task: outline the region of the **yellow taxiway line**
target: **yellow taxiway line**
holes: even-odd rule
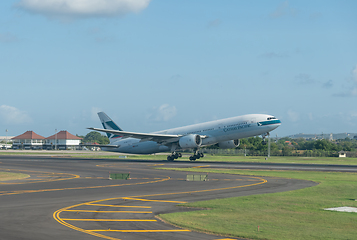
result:
[[[147,211],[104,211],[88,210],[65,210],[63,211],[70,212],[79,212],[96,213],[151,213],[153,212]]]
[[[190,230],[181,229],[177,230],[113,230],[109,229],[107,230],[89,230],[87,231],[96,232],[113,232],[130,233],[154,233],[171,232],[190,232]]]
[[[119,205],[115,205],[99,204],[91,204],[89,203],[84,205],[96,206],[109,207],[125,208],[152,208],[149,206],[129,206]]]
[[[68,221],[83,221],[100,222],[155,222],[158,220],[150,219],[70,219],[64,218],[61,220]]]
[[[49,189],[29,190],[8,191],[0,191],[0,195],[8,195],[19,194],[28,193],[47,192],[54,191],[73,190],[89,189],[104,188],[113,187],[124,186],[137,185],[144,184],[155,183],[170,180],[170,177],[166,177],[168,178],[163,178],[158,180],[136,183],[121,184],[109,185],[97,186],[81,187],[65,188]]]
[[[23,173],[21,172],[31,173],[29,174],[33,173],[36,175],[35,176],[39,177],[43,176],[44,178],[53,177],[63,177],[64,175],[68,175],[63,178],[53,179],[46,179],[48,180],[40,179],[41,180],[35,179],[28,179],[25,181],[19,182],[5,183],[1,182],[0,184],[7,185],[23,184],[36,183],[49,182],[60,181],[69,180],[77,178],[80,178],[80,176],[75,174],[65,173],[56,173],[39,171],[29,170],[8,169],[1,168],[0,169],[0,170],[5,171],[14,172],[18,172]]]
[[[167,196],[171,195],[188,194],[215,191],[234,189],[253,186],[263,184],[267,182],[267,180],[259,177],[249,177],[254,179],[260,180],[259,182],[245,185],[224,188],[210,189],[193,191],[181,192],[169,193],[155,194],[136,196],[115,198],[103,199],[75,205],[63,208],[53,213],[53,218],[61,224],[72,229],[98,237],[105,239],[116,240],[120,240],[120,239],[112,237],[97,233],[98,232],[110,232],[133,233],[144,233],[157,232],[155,233],[164,232],[190,232],[190,230],[183,229],[175,230],[176,229],[170,230],[113,230],[109,229],[97,230],[87,230],[74,226],[65,221],[71,221],[70,219],[63,219],[59,216],[61,212],[63,212],[83,205],[106,206],[105,204],[97,204],[100,202],[116,200],[132,200],[148,202],[157,202],[180,203],[186,203],[179,201],[170,201],[147,199],[143,199],[147,197]],[[100,221],[103,219],[91,219],[90,221]],[[169,179],[153,181],[151,182],[161,182]],[[82,219],[74,220],[72,219],[73,221],[86,221]],[[118,219],[112,219],[112,221],[121,221]],[[109,205],[109,207],[113,206],[117,207],[119,206],[113,205]],[[143,183],[137,183],[132,185],[141,184],[145,184]],[[106,222],[111,219],[105,219]]]
[[[133,198],[129,197],[125,197],[121,199],[128,200],[140,201],[155,202],[159,202],[174,203],[186,203],[188,202],[180,201],[172,201],[156,200],[145,199]]]

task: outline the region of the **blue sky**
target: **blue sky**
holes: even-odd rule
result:
[[[271,134],[281,136],[299,133],[326,133],[357,132],[357,1],[224,1],[104,0],[0,0],[0,131],[8,130],[8,135],[16,136],[30,129],[45,137],[52,135],[57,130],[67,130],[73,134],[84,135],[89,132],[85,127],[100,127],[97,111],[104,111],[122,128],[129,131],[149,132],[223,118],[252,113],[265,113],[273,115],[282,120],[282,125]]]

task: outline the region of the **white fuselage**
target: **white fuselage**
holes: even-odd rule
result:
[[[271,115],[261,114],[249,114],[230,118],[202,123],[181,127],[155,132],[153,133],[160,134],[185,135],[192,134],[196,134],[207,137],[202,139],[202,146],[212,145],[221,142],[255,136],[268,133],[278,127],[282,122]],[[103,147],[102,149],[106,151],[112,151],[125,153],[142,154],[149,154],[170,151],[170,147],[158,143],[153,141],[141,141],[140,139],[132,138],[126,138],[122,139],[120,138],[116,141],[112,141],[109,145],[118,145],[118,148],[109,148]]]

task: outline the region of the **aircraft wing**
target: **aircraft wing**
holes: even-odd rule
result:
[[[89,147],[98,147],[102,148],[100,147],[113,148],[117,148],[120,146],[118,145],[107,145],[103,144],[105,145],[101,144],[80,144],[80,146]]]
[[[129,137],[134,138],[141,139],[141,141],[154,141],[159,143],[162,144],[170,143],[178,141],[181,136],[182,138],[182,135],[159,134],[149,133],[141,133],[133,132],[121,131],[105,129],[93,128],[88,128],[88,129],[107,133],[111,133],[115,135],[123,136],[125,138]]]

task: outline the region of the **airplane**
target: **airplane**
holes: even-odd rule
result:
[[[225,149],[238,147],[240,143],[240,139],[260,135],[264,138],[270,134],[268,133],[281,125],[281,121],[273,116],[265,114],[251,114],[212,121],[181,127],[169,129],[151,133],[146,133],[130,132],[122,130],[110,117],[103,112],[97,112],[104,129],[96,128],[89,128],[87,129],[106,133],[110,141],[108,145],[101,146],[102,150],[124,153],[137,154],[150,154],[169,151],[172,153],[166,157],[168,161],[173,161],[183,155],[176,150],[190,149],[194,149],[194,154],[188,158],[193,161],[205,156],[198,150],[202,147],[217,144],[221,148]]]

